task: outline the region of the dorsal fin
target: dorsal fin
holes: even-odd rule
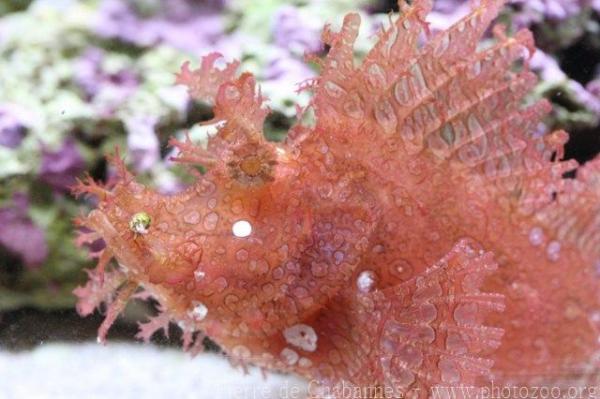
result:
[[[360,18],[355,14],[346,15],[341,31],[335,34],[326,29],[324,39],[332,48],[321,64],[323,69],[316,88],[314,101],[319,127],[326,128],[333,119],[345,119],[350,123],[356,124],[356,120],[377,120],[386,132],[391,134],[407,115],[423,102],[430,102],[430,96],[439,82],[444,80],[462,63],[472,57],[483,33],[504,2],[497,0],[482,1],[479,7],[449,30],[435,36],[421,48],[417,45],[419,37],[423,31],[428,31],[424,18],[431,8],[431,0],[414,1],[411,7],[400,1],[402,14],[391,26],[380,33],[378,42],[368,55],[360,68],[355,68],[353,64],[353,45],[358,33]]]
[[[565,179],[561,191],[557,193],[556,201],[552,202],[537,212],[535,216],[540,225],[544,227],[555,235],[550,238],[560,242],[571,242],[589,262],[589,266],[594,268],[596,274],[600,276],[600,156],[593,160],[588,162],[577,170],[575,179]]]
[[[416,0],[409,6],[401,2],[401,15],[391,26],[380,33],[378,42],[359,68],[352,65],[352,47],[358,31],[359,19],[357,15],[347,15],[340,33],[327,32],[324,37],[331,46],[331,51],[322,63],[323,73],[316,86],[313,104],[316,108],[317,124],[314,135],[324,134],[340,143],[364,139],[377,146],[393,143],[399,152],[393,162],[401,169],[417,157],[445,173],[471,175],[486,182],[501,195],[508,195],[516,199],[517,206],[530,211],[538,209],[551,199],[551,191],[541,197],[534,187],[542,181],[547,185],[561,185],[560,175],[575,166],[571,163],[549,162],[554,152],[562,152],[562,145],[550,139],[564,134],[543,137],[535,134],[542,119],[551,109],[546,100],[524,107],[524,100],[538,80],[529,69],[528,60],[535,50],[531,32],[523,29],[509,38],[501,25],[494,28],[495,43],[478,50],[481,38],[504,4],[503,0],[482,0],[469,14],[445,31],[439,32],[419,46],[419,37],[428,28],[423,19],[432,6],[429,0]],[[372,156],[369,151],[359,156]]]
[[[334,33],[326,26],[322,40],[331,47],[326,58],[320,62],[322,68],[321,75],[317,83],[313,102],[319,127],[323,129],[329,128],[331,123],[335,124],[336,116],[353,122],[368,118],[372,97],[377,96],[387,81],[392,81],[409,59],[414,55],[419,34],[425,25],[423,19],[431,7],[430,0],[416,2],[413,6],[407,6],[404,2],[400,2],[403,13],[390,27],[379,34],[379,41],[366,58],[361,68],[354,67],[354,43],[357,37],[360,25],[360,17],[356,14],[350,14],[345,17],[340,33]],[[386,64],[380,65],[383,60]]]

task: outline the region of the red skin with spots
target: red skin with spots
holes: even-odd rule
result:
[[[600,258],[600,158],[577,170],[577,179],[562,179],[562,174],[578,165],[551,159],[554,152],[560,160],[567,134],[559,131],[539,138],[531,133],[550,107],[545,101],[524,108],[521,101],[536,81],[526,65],[518,70],[512,67],[534,45],[528,30],[507,38],[500,27],[495,29],[496,43],[486,50],[475,50],[480,38],[504,3],[498,0],[486,0],[465,19],[417,47],[418,38],[431,5],[428,0],[415,0],[386,31],[359,67],[352,64],[352,49],[360,17],[348,14],[339,34],[326,29],[322,37],[332,48],[321,63],[321,77],[306,86],[314,91],[315,126],[295,125],[284,144],[267,143],[261,132],[267,111],[251,74],[235,77],[236,63],[223,70],[212,67],[219,55],[209,55],[195,72],[185,65],[177,79],[197,98],[215,102],[215,120],[223,124],[205,149],[188,142],[171,142],[180,150],[179,161],[207,166],[209,171],[181,195],[163,196],[137,183],[116,156],[111,160],[119,171],[119,180],[104,188],[90,181],[81,183],[75,191],[99,196],[99,206],[79,222],[96,233],[87,233],[80,242],[103,238],[107,245],[87,285],[77,290],[80,314],[89,314],[102,303],[110,305],[98,337],[103,341],[109,327],[137,287],[160,303],[161,314],[140,328],[140,337],[147,340],[158,329],[176,321],[183,328],[185,348],[199,350],[201,333],[210,336],[235,360],[297,373],[317,381],[310,386],[313,396],[340,395],[339,387],[370,388],[385,395],[428,396],[432,387],[496,384],[546,385],[589,382],[597,367],[598,282],[595,269]],[[284,330],[299,324],[310,326],[318,338],[314,352],[285,341]],[[142,210],[153,218],[147,234],[136,234],[128,228],[131,217]],[[240,219],[250,222],[253,231],[246,238],[232,235],[232,225]],[[359,289],[357,278],[365,270],[373,276],[372,284]],[[201,303],[209,311],[204,319],[193,313]]]

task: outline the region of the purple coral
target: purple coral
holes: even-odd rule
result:
[[[269,60],[263,77],[271,84],[278,84],[291,90],[295,88],[297,84],[302,82],[314,76],[315,72],[311,69],[306,64],[301,61],[277,52]]]
[[[19,107],[11,104],[0,105],[0,146],[8,147],[12,149],[17,148],[25,137],[27,125],[28,113]]]
[[[597,98],[600,103],[600,76],[599,78],[588,83],[586,87],[587,91],[596,98]]]
[[[274,16],[274,21],[272,27],[272,32],[275,44],[292,52],[303,54],[307,52],[310,53],[319,51],[322,46],[320,36],[322,28],[312,20],[303,16],[298,8],[287,5],[278,9]]]
[[[133,90],[139,84],[138,79],[132,71],[124,69],[114,72],[105,71],[102,66],[104,58],[104,50],[94,47],[89,49],[78,59],[75,77],[76,82],[90,98],[95,96],[108,85],[122,88],[125,94]]]
[[[45,148],[42,151],[42,160],[39,175],[40,179],[49,185],[54,189],[60,191],[68,191],[75,182],[78,175],[82,173],[85,167],[84,161],[74,141],[68,138],[57,151],[51,151]]]
[[[470,10],[469,2],[462,0],[440,0],[435,2],[434,9],[427,17],[427,22],[431,24],[431,29],[435,31],[439,31],[447,29],[455,22],[466,15]]]
[[[465,6],[469,6],[469,4],[463,0],[437,0],[434,4],[434,11],[439,12],[445,14],[452,14],[458,9]]]
[[[34,224],[27,214],[29,207],[29,199],[24,193],[17,193],[13,195],[12,204],[0,208],[0,241],[0,245],[13,254],[21,258],[26,267],[33,268],[41,265],[45,260],[48,254],[48,248],[44,231]]]
[[[195,54],[206,52],[206,47],[216,42],[223,34],[224,28],[221,16],[219,12],[223,7],[223,1],[208,1],[198,2],[182,0],[170,1],[159,6],[148,16],[144,16],[130,3],[118,0],[104,0],[100,8],[99,17],[95,24],[96,32],[103,37],[112,38],[117,38],[123,41],[141,46],[149,46],[161,43],[165,43],[175,48]]]
[[[125,119],[125,125],[127,132],[127,146],[128,152],[132,158],[134,169],[139,172],[145,171],[151,168],[160,158],[160,144],[155,133],[155,129],[158,119],[152,116],[138,116]]]
[[[76,61],[77,65],[74,79],[76,83],[82,90],[86,100],[94,103],[99,114],[107,117],[112,115],[126,99],[134,93],[139,84],[139,79],[131,70],[123,69],[116,71],[106,71],[103,65],[105,54],[103,50],[98,48],[93,47],[85,51],[80,58]]]
[[[562,21],[578,14],[586,7],[591,7],[600,11],[600,0],[512,0],[511,3],[516,5],[519,9],[514,18],[514,22],[520,27],[527,27],[541,22],[546,19],[553,21]]]

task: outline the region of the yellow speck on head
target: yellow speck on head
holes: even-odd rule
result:
[[[151,218],[149,214],[145,212],[138,212],[133,215],[130,220],[129,224],[130,230],[137,234],[147,234],[149,228],[151,224]]]

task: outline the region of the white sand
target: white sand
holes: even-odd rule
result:
[[[110,343],[106,346],[91,343],[79,344],[48,344],[31,351],[12,353],[0,351],[0,399],[93,399],[97,398],[124,399],[186,398],[195,399],[304,399],[306,395],[306,382],[290,375],[269,374],[265,380],[258,368],[250,368],[248,376],[240,369],[234,369],[225,358],[215,354],[201,354],[193,359],[179,350],[157,348],[150,345]]]

